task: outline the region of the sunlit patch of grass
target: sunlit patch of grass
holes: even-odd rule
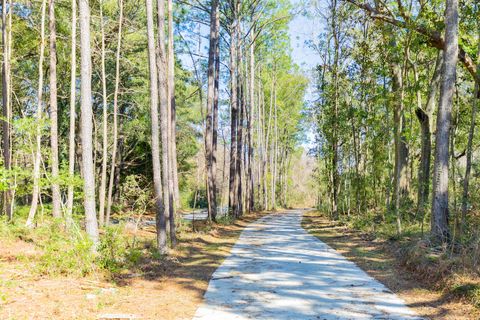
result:
[[[217,223],[221,225],[230,225],[234,223],[235,223],[235,218],[232,216],[228,214],[217,218]]]
[[[9,219],[5,216],[0,216],[0,237],[4,240],[12,240],[24,238],[30,233],[29,229],[25,227],[25,222],[21,219],[16,219],[12,222],[7,220]]]
[[[36,229],[34,243],[40,248],[41,253],[36,264],[36,270],[39,274],[46,275],[69,275],[73,274],[83,276],[94,272],[96,268],[95,261],[95,256],[92,250],[92,243],[88,237],[81,232],[68,232],[64,231],[58,222],[54,222]]]
[[[373,245],[368,245],[369,241],[377,241],[377,236],[372,233],[364,233],[358,232],[354,234],[350,232],[351,228],[349,228],[347,221],[331,221],[324,217],[319,211],[313,211],[305,215],[303,220],[302,225],[307,231],[321,240],[325,241],[332,246],[348,257],[358,259],[371,270],[384,270],[390,268],[392,261],[386,257],[381,247],[377,244]],[[363,240],[367,241],[360,244],[356,240]]]
[[[206,252],[207,251],[213,252],[218,250],[222,245],[221,243],[210,243],[212,244],[208,244],[205,248]]]
[[[476,283],[464,283],[462,284],[456,284],[451,288],[450,293],[451,294],[456,297],[461,299],[465,299],[467,300],[477,308],[480,308],[480,284]]]

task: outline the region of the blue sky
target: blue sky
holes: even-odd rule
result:
[[[308,78],[312,78],[312,71],[315,66],[321,62],[320,56],[306,43],[309,41],[318,41],[318,36],[323,28],[323,24],[321,19],[312,15],[297,13],[289,24],[289,30],[292,52],[293,61],[300,66],[303,72]],[[312,3],[322,0],[292,0],[294,11],[308,13],[314,11]],[[205,59],[207,52],[208,42],[206,38],[201,38],[201,46],[197,44],[190,49],[195,54],[200,53]],[[183,65],[187,68],[193,71],[193,66],[192,57],[185,53],[180,55]],[[311,80],[305,99],[307,103],[316,99],[314,91],[314,84]],[[313,134],[307,134],[307,141],[303,142],[304,147],[308,148],[312,145],[313,138]],[[203,36],[207,38],[209,30],[207,26],[201,26],[200,30]],[[198,37],[190,40],[198,41]],[[182,35],[187,37],[187,34]],[[198,57],[193,58],[198,60]],[[226,70],[221,71],[226,73]]]
[[[317,39],[319,33],[323,27],[320,19],[307,16],[298,13],[289,24],[289,31],[292,49],[293,49],[292,54],[294,61],[304,69],[307,70],[311,69],[317,65],[320,61],[318,54],[304,42]],[[292,0],[293,5],[304,6],[299,0]],[[307,7],[305,11],[310,11],[310,8]]]
[[[316,99],[314,84],[312,80],[313,70],[321,61],[319,54],[306,43],[309,41],[317,42],[319,34],[323,28],[323,24],[321,19],[310,15],[297,14],[289,24],[289,31],[292,50],[292,58],[301,68],[304,73],[311,81],[305,97],[305,102],[310,103]],[[307,131],[306,137],[306,141],[302,141],[302,146],[306,149],[312,148],[314,143],[314,133]],[[301,3],[301,0],[292,0],[294,7],[307,6],[302,11],[309,12],[313,9],[312,8]]]
[[[323,27],[320,18],[299,14],[295,15],[289,25],[289,31],[291,42],[293,60],[305,71],[309,71],[320,62],[320,58],[316,52],[304,42],[318,39],[318,35]],[[313,9],[311,3],[319,0],[291,0],[295,11],[300,11],[311,12]],[[206,57],[207,54],[208,40],[204,38],[208,37],[209,30],[207,26],[201,26],[201,31],[204,36],[201,40],[202,42],[200,46],[201,54]],[[185,66],[190,69],[193,69],[191,58],[188,54],[181,54],[180,57]],[[197,53],[199,47],[196,45],[191,50]],[[199,41],[196,37],[193,41]],[[187,34],[182,35],[187,37]]]

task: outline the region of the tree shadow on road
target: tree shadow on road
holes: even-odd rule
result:
[[[395,244],[385,240],[373,239],[366,237],[360,232],[354,231],[329,220],[318,212],[312,211],[304,216],[302,227],[354,262],[370,275],[379,281],[406,301],[406,305],[413,309],[421,316],[434,319],[438,318],[447,319],[478,319],[478,310],[460,301],[451,295],[435,289],[432,283],[426,283],[411,273],[402,266],[398,258],[399,251]]]

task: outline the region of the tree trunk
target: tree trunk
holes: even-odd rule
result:
[[[69,165],[68,169],[69,177],[69,182],[67,194],[67,202],[66,221],[67,227],[70,227],[72,223],[72,219],[74,195],[74,189],[73,182],[75,166],[75,133],[76,111],[76,22],[76,0],[72,0],[71,35],[71,60],[70,95],[70,104],[69,133]]]
[[[254,155],[252,136],[253,117],[253,113],[255,109],[254,102],[255,94],[254,90],[255,72],[254,38],[253,31],[251,34],[252,43],[250,45],[250,65],[249,98],[249,110],[247,118],[247,126],[248,160],[248,177],[247,181],[248,185],[248,212],[254,210],[254,188],[253,167],[252,169],[253,163]]]
[[[56,43],[55,0],[49,0],[49,18],[50,40],[50,118],[50,125],[51,157],[51,165],[52,181],[51,185],[52,191],[52,213],[53,217],[61,217],[61,196],[59,182],[58,183],[59,175],[59,163],[58,140],[58,115],[57,92],[57,70]]]
[[[237,121],[236,134],[237,135],[236,140],[237,145],[236,148],[236,182],[235,180],[236,188],[236,212],[235,217],[240,217],[243,213],[243,192],[242,183],[243,181],[242,176],[243,172],[242,168],[243,148],[243,127],[245,110],[244,97],[244,85],[243,80],[240,76],[237,85],[238,91],[238,95],[239,113]],[[239,47],[237,47],[237,54],[239,51]],[[239,33],[236,34],[239,35]]]
[[[445,37],[445,48],[443,54],[442,82],[441,83],[439,108],[437,116],[437,121],[433,183],[433,193],[431,231],[432,237],[437,240],[444,242],[449,241],[450,235],[448,220],[449,213],[448,202],[448,191],[449,139],[454,87],[456,75],[456,67],[458,59],[458,0],[446,0],[445,21],[446,28]]]
[[[262,123],[261,127],[262,135],[262,156],[261,163],[262,187],[263,205],[263,209],[266,210],[268,209],[268,205],[267,184],[267,179],[266,175],[267,171],[267,159],[268,137],[268,133],[265,129],[265,98],[262,92],[262,104],[261,109],[262,117],[261,115]],[[268,126],[267,129],[268,130]]]
[[[124,121],[125,117],[121,117],[119,120],[119,131],[117,153],[118,161],[117,159],[118,164],[116,167],[114,181],[114,186],[112,200],[113,203],[118,202],[121,197],[122,190],[121,181],[121,175],[125,164],[123,155],[125,146],[124,127]],[[121,115],[125,114],[125,105],[122,105],[119,109],[119,114]]]
[[[228,191],[227,193],[227,197],[225,197],[226,177],[226,170],[227,166],[226,165],[227,149],[227,145],[225,133],[222,129],[223,154],[222,172],[221,197],[221,203],[222,211],[225,206],[226,201],[228,196]],[[228,210],[227,209],[224,214],[228,214]]]
[[[355,165],[355,201],[357,213],[359,213],[360,215],[361,209],[361,199],[360,192],[361,191],[360,184],[360,153],[361,155],[360,149],[358,145],[357,138],[357,132],[355,124],[356,119],[352,117],[351,122],[352,131],[353,149]]]
[[[101,68],[102,90],[102,99],[103,123],[102,130],[103,134],[102,149],[102,160],[101,179],[99,197],[99,222],[100,226],[104,226],[105,216],[105,203],[106,193],[107,177],[108,155],[108,114],[107,91],[106,77],[105,62],[105,34],[104,29],[103,6],[103,1],[100,1],[100,18],[101,40]]]
[[[257,110],[257,124],[256,122],[257,130],[257,136],[256,147],[258,151],[257,154],[257,200],[259,210],[264,210],[263,195],[263,172],[262,168],[263,160],[263,130],[264,126],[262,118],[262,111],[263,107],[262,93],[261,95],[262,89],[260,85],[258,86],[257,95],[258,99],[256,104]]]
[[[113,137],[112,156],[108,192],[106,214],[105,220],[105,224],[108,225],[110,220],[111,212],[113,191],[115,179],[116,166],[116,162],[118,143],[118,99],[120,80],[120,68],[121,46],[122,35],[123,17],[123,0],[119,0],[119,18],[118,25],[117,44],[116,53],[115,76],[115,87],[114,91],[113,112]]]
[[[10,105],[10,60],[9,43],[7,31],[7,0],[2,0],[2,42],[3,50],[2,73],[2,102],[3,106],[2,113],[3,117],[2,126],[3,152],[5,170],[11,170],[10,133],[11,110]],[[4,212],[10,221],[13,217],[12,202],[12,190],[6,190],[3,195]],[[10,2],[9,6],[10,16],[12,15],[11,9],[13,9]]]
[[[176,113],[175,90],[174,71],[175,73],[174,40],[173,9],[173,5],[172,0],[168,0],[168,63],[167,67],[168,81],[168,100],[169,104],[168,109],[170,114],[169,119],[169,127],[170,125],[169,134],[170,146],[169,144],[171,178],[169,181],[174,202],[172,202],[174,212],[176,208],[180,206],[180,196],[178,178],[177,159],[176,136]],[[170,226],[172,241],[173,245],[176,241],[175,236],[174,222],[173,224],[174,215],[171,215],[171,221]]]
[[[206,154],[206,159],[208,192],[207,196],[208,206],[208,219],[215,221],[217,213],[216,186],[216,173],[213,169],[213,160],[214,156],[213,152],[214,118],[215,81],[216,62],[217,44],[218,40],[217,23],[216,25],[218,6],[218,0],[213,0],[212,4],[210,20],[210,41],[209,46],[208,69],[207,75],[208,79],[207,98],[206,125],[206,144],[205,148]]]
[[[229,210],[231,215],[236,216],[237,212],[237,199],[236,194],[237,190],[236,186],[237,168],[237,140],[238,112],[237,83],[237,29],[236,25],[237,23],[236,10],[235,11],[231,28],[230,51],[230,71],[231,93],[230,97],[231,101],[231,125],[230,123],[231,131],[230,163],[229,186]],[[236,9],[236,4],[234,4],[235,8]]]
[[[276,81],[273,92],[274,100],[273,106],[274,110],[274,116],[273,114],[274,119],[273,121],[274,125],[273,129],[272,150],[271,149],[272,154],[271,157],[272,161],[271,172],[271,193],[272,209],[276,211],[276,196],[277,174],[277,166],[278,132],[277,107],[277,96]]]
[[[33,159],[34,163],[33,174],[33,187],[31,205],[28,217],[26,223],[27,227],[34,227],[34,220],[38,205],[40,194],[40,176],[41,154],[41,142],[43,98],[43,69],[45,45],[45,22],[46,0],[42,0],[41,13],[41,23],[40,30],[41,34],[40,45],[40,51],[38,67],[38,87],[37,91],[36,130],[36,142]]]
[[[218,120],[219,116],[218,114],[219,92],[219,85],[220,63],[220,39],[219,35],[220,29],[220,18],[219,7],[217,3],[216,10],[216,16],[215,20],[216,28],[216,35],[215,60],[215,71],[214,88],[213,111],[213,123],[212,146],[212,170],[214,177],[214,182],[212,191],[216,197],[218,188],[217,185],[217,166],[218,132]],[[224,181],[222,181],[222,189],[224,185]],[[225,155],[225,149],[223,154]],[[225,157],[224,158],[224,164],[225,162]]]
[[[418,106],[415,112],[421,127],[421,157],[418,172],[418,185],[417,208],[417,214],[422,220],[423,225],[423,218],[425,215],[425,208],[427,204],[429,195],[430,185],[431,146],[431,130],[432,120],[440,79],[440,75],[442,64],[442,55],[439,51],[437,58],[434,73],[430,85],[429,92],[425,109],[421,108],[421,99],[419,99]],[[418,75],[416,75],[416,81],[418,81]]]
[[[405,121],[403,110],[403,75],[402,69],[397,62],[393,67],[393,78],[392,89],[394,96],[394,133],[395,155],[394,184],[394,199],[396,220],[397,232],[399,235],[402,231],[401,220],[401,208],[408,193],[408,150],[404,134]]]
[[[177,239],[175,235],[175,208],[179,206],[180,196],[178,189],[177,162],[176,129],[175,91],[175,60],[173,44],[173,5],[172,0],[167,0],[168,12],[168,42],[167,67],[168,83],[167,87],[168,95],[168,114],[169,124],[168,135],[169,133],[168,150],[169,165],[170,175],[168,181],[168,185],[170,197],[170,240],[173,248],[177,243]]]
[[[276,79],[274,74],[272,80],[270,92],[270,102],[268,120],[267,128],[265,136],[265,144],[264,148],[265,152],[264,167],[264,186],[265,195],[264,193],[265,203],[265,209],[269,209],[273,208],[273,203],[270,208],[268,201],[268,183],[267,174],[268,170],[272,171],[272,149],[270,145],[270,139],[272,123],[272,117],[274,105],[274,97],[275,85]],[[270,169],[267,168],[267,158],[269,158],[269,163]],[[270,154],[268,154],[268,150],[270,147]]]
[[[461,221],[459,233],[462,234],[466,225],[466,219],[468,208],[469,188],[471,169],[472,165],[473,143],[473,139],[475,134],[476,118],[477,110],[479,106],[480,102],[480,84],[476,80],[475,84],[470,123],[466,153],[466,166],[465,173],[463,181],[462,200],[461,209]],[[480,74],[480,22],[477,18],[477,41],[478,45],[477,56],[477,74]],[[480,13],[477,1],[476,10],[477,14]]]
[[[84,189],[85,227],[86,231],[95,246],[98,244],[99,238],[95,201],[95,178],[93,158],[93,151],[92,130],[93,121],[92,98],[91,81],[92,75],[90,37],[90,10],[88,0],[79,0],[80,41],[81,61],[81,127],[82,149],[82,158]]]
[[[159,93],[158,92],[158,81],[156,59],[153,10],[152,0],[146,0],[147,31],[148,49],[148,55],[150,82],[150,96],[151,128],[151,145],[152,155],[153,177],[156,212],[157,246],[161,254],[166,253],[167,249],[166,222],[165,211],[163,200],[160,153],[160,136],[159,129],[158,106]]]
[[[159,90],[161,127],[162,157],[162,183],[164,206],[168,212],[169,220],[172,213],[173,204],[171,201],[173,197],[171,191],[169,181],[171,173],[170,171],[169,148],[169,130],[168,95],[167,62],[167,58],[165,46],[165,0],[157,0],[157,11],[158,16],[157,20],[158,26],[158,37],[157,41],[158,51],[157,66],[159,81]]]
[[[339,86],[338,82],[339,56],[339,39],[337,21],[337,1],[334,0],[332,5],[333,9],[332,18],[332,29],[334,44],[334,59],[333,74],[334,96],[334,117],[332,132],[332,208],[332,215],[334,219],[338,219],[338,202],[340,181],[340,177],[338,169],[339,152],[338,130],[338,122],[337,122],[339,110]]]
[[[451,185],[452,193],[452,197],[451,204],[452,210],[450,213],[454,219],[454,224],[453,228],[452,241],[455,242],[456,233],[459,222],[457,208],[457,186],[455,176],[456,178],[456,164],[455,151],[456,137],[458,126],[459,115],[458,114],[459,109],[458,98],[458,90],[456,90],[457,94],[457,103],[454,107],[454,109],[452,112],[452,121],[450,129],[450,164],[451,170],[449,170]],[[454,86],[458,89],[457,85]]]

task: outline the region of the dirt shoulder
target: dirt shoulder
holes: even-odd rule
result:
[[[202,223],[197,226],[197,232],[187,231],[182,232],[179,237],[180,242],[176,249],[166,258],[154,261],[142,261],[138,267],[113,277],[99,273],[83,278],[40,276],[33,272],[35,256],[39,254],[33,244],[19,240],[15,241],[3,241],[0,250],[0,319],[97,319],[109,314],[134,315],[142,319],[191,319],[207,288],[211,275],[229,253],[246,224],[266,214],[257,213],[246,215],[233,224],[209,227]],[[143,236],[155,238],[154,230],[143,230]]]
[[[416,311],[420,316],[432,319],[479,319],[480,315],[479,311],[469,304],[454,299],[440,290],[433,289],[428,283],[424,283],[422,279],[416,278],[401,265],[398,258],[399,248],[393,243],[385,240],[377,239],[372,240],[360,232],[351,230],[327,219],[315,211],[310,211],[304,214],[302,225],[306,230],[320,239],[349,259],[354,262],[370,275],[385,285],[405,301],[408,306]]]

